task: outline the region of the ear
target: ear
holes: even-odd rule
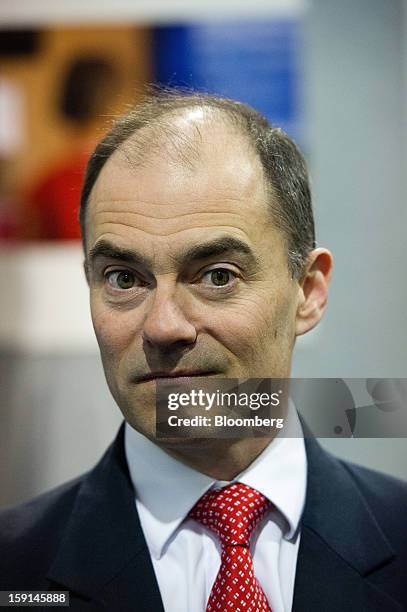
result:
[[[326,249],[318,248],[311,251],[308,258],[305,272],[299,284],[299,301],[297,309],[296,324],[296,336],[304,334],[314,328],[322,318],[327,303],[328,293],[328,289],[332,271],[333,259],[331,253]]]

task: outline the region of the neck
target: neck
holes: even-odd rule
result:
[[[162,447],[168,454],[192,468],[216,480],[223,480],[228,481],[232,480],[252,463],[268,445],[272,439],[271,437],[263,438],[225,439],[207,439],[195,440],[188,446],[179,447],[170,445]]]

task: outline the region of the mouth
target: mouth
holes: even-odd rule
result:
[[[217,373],[214,371],[206,371],[179,369],[181,370],[165,371],[160,371],[152,372],[143,376],[138,378],[137,381],[138,384],[142,383],[159,381],[160,383],[168,381],[173,383],[178,381],[181,382],[186,382],[190,379],[202,377],[206,377],[215,375]]]

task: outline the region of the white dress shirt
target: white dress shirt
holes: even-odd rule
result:
[[[186,519],[189,511],[203,494],[212,487],[218,488],[230,483],[215,480],[179,462],[142,435],[126,424],[125,435],[125,450],[131,478],[135,489],[135,502],[166,612],[204,612],[214,582],[220,566],[221,548],[216,535],[192,519]],[[306,483],[306,455],[303,437],[282,437],[278,436],[251,465],[234,479],[256,489],[271,501],[273,505],[260,527],[253,535],[251,545],[255,574],[265,594],[273,612],[288,612],[292,607],[295,575],[300,536],[299,524],[305,501]],[[296,430],[301,431],[295,412]]]

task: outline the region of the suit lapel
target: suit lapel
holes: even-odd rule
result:
[[[75,600],[78,599],[77,609],[90,610],[95,602],[97,609],[128,611],[163,611],[161,598],[149,554],[134,504],[134,492],[129,476],[124,453],[123,426],[115,441],[100,462],[84,480],[71,516],[66,528],[56,557],[47,576],[51,581],[71,591],[72,606],[75,610]]]
[[[306,442],[308,465],[307,497],[302,522],[301,542],[298,557],[293,606],[294,612],[303,612],[309,610],[327,610],[337,612],[383,611],[387,612],[401,610],[401,606],[385,593],[369,582],[368,576],[394,558],[394,552],[348,471],[341,462],[324,451],[313,438],[307,437]]]

